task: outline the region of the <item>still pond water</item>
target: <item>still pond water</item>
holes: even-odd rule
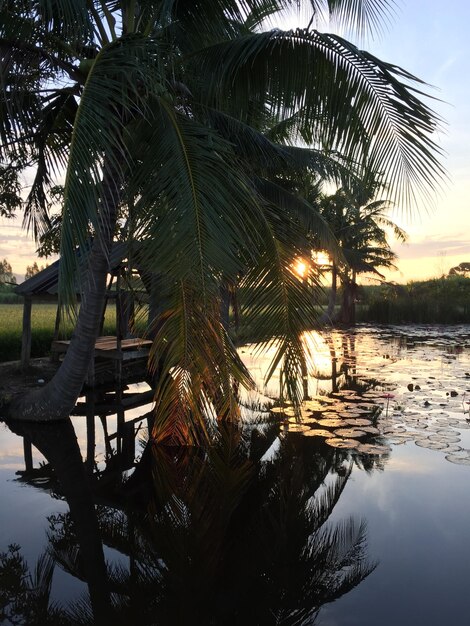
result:
[[[314,357],[308,368],[307,400],[300,426],[288,409],[272,418],[263,410],[262,397],[276,397],[278,383],[275,378],[260,391],[265,396],[248,396],[247,404],[260,403],[255,416],[247,409],[244,429],[227,429],[207,454],[145,446],[150,406],[144,383],[131,386],[120,398],[98,397],[80,406],[70,424],[12,431],[0,423],[0,571],[0,622],[34,624],[93,623],[92,610],[107,624],[315,624],[321,626],[441,626],[470,624],[470,327],[360,327],[354,332],[307,336]],[[241,354],[261,382],[270,357],[258,356],[254,346],[245,346]],[[42,578],[34,572],[39,562]]]

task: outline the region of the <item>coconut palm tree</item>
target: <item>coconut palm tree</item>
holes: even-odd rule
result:
[[[378,268],[393,269],[397,257],[391,248],[387,238],[387,230],[391,231],[397,240],[406,242],[407,234],[388,215],[392,205],[391,201],[380,199],[374,199],[376,184],[364,188],[356,194],[342,188],[332,195],[324,197],[321,201],[321,214],[330,227],[335,236],[341,255],[333,254],[330,267],[331,275],[331,289],[328,307],[324,319],[338,322],[347,326],[355,324],[355,301],[357,289],[356,279],[358,274],[367,274],[384,279]],[[342,303],[338,315],[333,315],[336,302],[338,279],[342,287]]]
[[[66,170],[62,216],[60,289],[63,301],[70,301],[80,276],[81,306],[70,348],[55,378],[42,389],[13,402],[10,413],[19,419],[61,419],[70,412],[83,384],[92,355],[103,309],[110,248],[117,225],[125,217],[130,256],[138,254],[141,268],[163,276],[161,297],[166,306],[158,323],[151,363],[158,364],[157,405],[163,430],[170,420],[182,424],[180,434],[187,439],[187,425],[195,422],[204,431],[203,417],[211,406],[221,418],[235,418],[238,411],[233,379],[245,385],[253,384],[220,323],[220,284],[244,276],[258,308],[271,311],[272,333],[279,343],[272,370],[283,360],[289,395],[299,400],[296,378],[301,376],[302,352],[299,331],[312,311],[310,297],[289,268],[296,246],[275,229],[284,206],[260,176],[254,181],[248,166],[251,158],[264,159],[269,169],[300,165],[324,175],[343,169],[345,164],[368,162],[388,180],[396,197],[407,199],[434,186],[442,174],[438,151],[430,136],[437,124],[434,114],[414,93],[420,81],[403,70],[373,57],[340,37],[308,28],[291,31],[263,30],[266,18],[303,3],[285,0],[153,0],[34,0],[6,0],[0,7],[0,45],[2,52],[0,114],[1,162],[34,167],[35,174],[25,206],[25,221],[37,236],[49,228],[47,191]],[[384,2],[307,2],[314,20],[325,8],[342,23],[363,30],[384,15]],[[138,253],[131,247],[134,240],[141,242]]]

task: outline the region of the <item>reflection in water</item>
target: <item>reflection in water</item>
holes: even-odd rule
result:
[[[278,424],[222,428],[216,443],[208,449],[165,447],[148,443],[129,478],[123,482],[123,472],[106,469],[91,476],[82,462],[73,427],[67,424],[21,425],[22,433],[42,452],[53,470],[55,483],[47,482],[47,487],[67,499],[71,513],[51,516],[47,559],[40,566],[50,581],[54,565],[87,583],[90,599],[60,610],[48,603],[48,592],[43,594],[41,615],[34,615],[34,593],[27,594],[17,581],[9,591],[26,601],[17,605],[29,624],[112,623],[132,624],[313,624],[321,606],[342,596],[361,582],[375,567],[367,560],[364,523],[349,520],[334,524],[327,522],[350,476],[352,464],[348,453],[330,448],[320,441],[295,434],[281,436]],[[121,555],[114,563],[104,564],[103,544]],[[0,594],[4,593],[5,567],[0,568]],[[28,473],[33,483],[36,469]]]
[[[316,381],[316,392],[309,402],[304,403],[303,415],[305,426],[296,424],[291,410],[282,411],[292,428],[307,435],[324,437],[330,445],[373,454],[384,454],[391,444],[395,446],[411,442],[422,448],[442,452],[446,460],[457,465],[470,465],[470,387],[470,367],[464,353],[464,346],[468,338],[468,330],[451,336],[433,327],[415,329],[410,338],[389,329],[382,331],[382,343],[368,328],[347,332],[334,331],[323,336],[318,333],[305,333],[304,340],[314,357],[309,365],[310,382]],[[360,345],[360,359],[357,358],[356,345]]]
[[[134,409],[149,399],[134,390],[94,397],[77,408],[74,431],[70,425],[21,426],[26,470],[16,484],[9,480],[12,467],[17,468],[21,447],[15,440],[2,451],[3,502],[0,525],[7,519],[6,537],[23,542],[23,547],[0,545],[0,622],[24,624],[312,624],[377,625],[377,614],[385,624],[466,624],[468,565],[468,466],[470,462],[470,326],[452,347],[452,336],[421,328],[404,341],[392,330],[357,329],[354,333],[333,332],[316,342],[316,362],[306,364],[309,377],[301,425],[287,407],[277,407],[285,416],[274,424],[259,405],[260,423],[218,432],[217,442],[207,450],[149,445],[146,433],[151,424],[150,407]],[[44,555],[29,570],[21,554],[28,554],[26,529],[41,525],[46,508],[49,527]],[[375,555],[381,559],[381,567],[351,594],[347,594],[374,568],[367,560],[364,525],[359,522],[340,522],[351,513],[367,516]],[[71,597],[76,579],[86,583],[89,595],[77,605],[53,606],[58,587]],[[31,512],[31,522],[21,528],[21,505]],[[33,446],[40,449],[48,461],[38,468]],[[71,511],[67,514],[55,498],[66,499]],[[20,481],[37,489],[16,489]],[[42,502],[37,516],[30,502]],[[358,441],[350,446],[352,428]],[[75,432],[79,439],[85,464],[78,448]],[[257,365],[262,380],[264,363]],[[4,514],[12,502],[12,514]]]
[[[110,601],[106,578],[106,569],[103,550],[96,517],[91,488],[87,476],[73,427],[69,420],[55,424],[43,424],[21,423],[13,425],[15,432],[26,437],[46,458],[58,483],[59,491],[67,501],[75,527],[80,549],[79,557],[88,586],[91,605],[99,623],[104,622],[109,613]],[[40,472],[45,471],[40,467]]]

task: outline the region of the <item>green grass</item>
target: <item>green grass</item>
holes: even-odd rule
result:
[[[458,276],[422,281],[416,281],[410,282],[406,285],[389,285],[361,287],[361,311],[358,311],[358,321],[399,324],[404,323],[443,323],[447,324],[462,323],[470,323],[470,279]]]
[[[357,321],[380,323],[470,323],[470,278],[457,277],[453,277],[417,282],[411,282],[406,285],[385,285],[360,287],[360,302],[357,308]],[[22,321],[23,308],[21,303],[5,303],[0,297],[0,362],[16,360],[20,359],[21,353]],[[32,309],[32,342],[31,355],[33,358],[49,355],[54,329],[56,310],[56,304],[40,304],[34,303]],[[236,343],[258,340],[249,325],[242,321],[240,328],[233,333]],[[115,334],[115,312],[114,305],[108,306],[103,334]],[[137,331],[141,336],[145,329],[146,311],[144,307],[138,315]],[[73,323],[63,324],[61,338],[69,338],[73,329]],[[17,296],[3,290],[5,298]]]
[[[16,360],[20,359],[21,353],[22,325],[23,309],[22,304],[0,304],[0,362]],[[32,329],[31,358],[41,357],[49,354],[53,336],[57,306],[53,304],[39,304],[33,303],[32,310]],[[115,309],[108,306],[103,334],[115,334]],[[73,325],[70,321],[62,325],[60,338],[66,339],[70,337],[73,329]]]

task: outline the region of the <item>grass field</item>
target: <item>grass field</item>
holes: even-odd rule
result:
[[[22,323],[23,309],[22,304],[0,304],[0,362],[16,360],[20,359],[21,353]],[[44,356],[49,354],[54,331],[54,327],[57,308],[55,304],[36,304],[32,305],[32,337],[31,354],[32,358]],[[103,334],[115,334],[115,309],[108,306]],[[62,325],[60,338],[69,338],[73,327],[73,323],[69,322]]]

